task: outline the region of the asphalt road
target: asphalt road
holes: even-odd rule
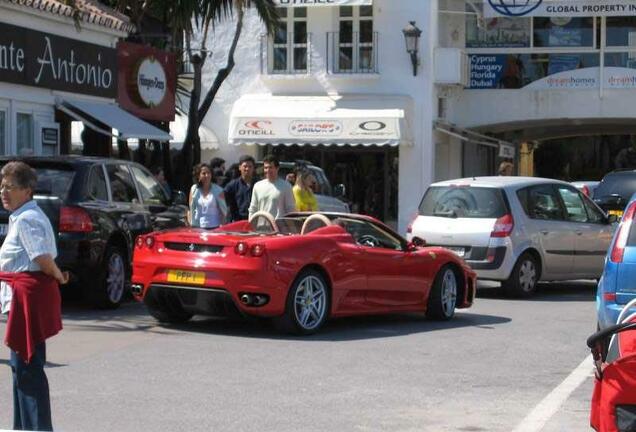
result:
[[[317,335],[306,338],[287,337],[261,322],[199,319],[179,327],[158,327],[139,304],[130,303],[115,311],[92,311],[73,304],[64,308],[64,331],[47,343],[54,426],[61,431],[333,431],[587,431],[592,383],[592,361],[580,366],[589,354],[584,341],[595,328],[594,284],[584,282],[541,286],[539,294],[531,300],[508,300],[496,289],[482,289],[473,309],[459,312],[453,322],[432,323],[419,314],[334,320]],[[0,352],[0,428],[12,426],[11,377],[6,346]],[[580,379],[566,380],[576,370]],[[4,318],[0,323],[4,334]]]

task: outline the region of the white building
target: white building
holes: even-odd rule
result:
[[[281,10],[283,17],[280,31],[271,37],[261,37],[264,28],[253,12],[248,15],[236,55],[236,67],[223,86],[204,123],[218,135],[221,148],[213,154],[233,163],[244,152],[260,157],[266,152],[275,151],[284,160],[308,159],[322,166],[333,183],[344,183],[355,209],[395,223],[402,232],[416,211],[425,188],[434,178],[433,120],[437,105],[433,80],[433,52],[437,31],[437,1],[419,0],[376,0],[282,1],[278,3],[294,4]],[[225,64],[227,49],[233,36],[234,23],[221,23],[210,37],[209,46],[213,53],[212,65],[205,70],[204,85],[212,82],[219,67]],[[402,30],[413,20],[423,32],[418,44],[420,64],[415,77]]]
[[[397,216],[398,229],[403,233],[425,190],[432,181],[472,175],[495,174],[500,162],[512,158],[519,173],[533,175],[532,150],[540,141],[581,137],[580,142],[607,135],[636,134],[636,107],[631,103],[636,95],[636,2],[629,0],[527,0],[372,0],[292,1],[280,0],[284,17],[280,32],[270,38],[260,37],[264,29],[255,14],[249,14],[236,56],[236,65],[204,122],[219,136],[220,148],[216,153],[231,162],[243,153],[263,154],[272,150],[287,158],[307,158],[324,167],[333,183],[346,183],[349,198],[358,204],[358,210],[391,221]],[[212,65],[206,69],[204,84],[210,84],[225,61],[235,23],[221,23],[211,37]],[[418,48],[419,66],[414,77],[402,30],[412,20],[422,32]],[[607,170],[616,150],[616,142],[599,153],[598,170]],[[383,199],[376,199],[379,189]]]
[[[126,37],[133,27],[127,18],[95,2],[77,0],[76,4],[79,9],[78,20],[73,17],[74,9],[56,0],[0,0],[0,155],[53,155],[68,153],[70,149],[72,121],[81,121],[92,130],[110,137],[116,128],[120,137],[127,138],[169,139],[169,135],[125,112],[115,104],[118,88],[118,63],[116,46],[119,39]],[[107,138],[105,149],[109,150]]]

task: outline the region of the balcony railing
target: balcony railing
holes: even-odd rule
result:
[[[280,34],[274,36],[262,35],[260,41],[261,52],[260,63],[261,74],[276,75],[301,75],[311,73],[311,63],[312,33],[287,33],[282,39]]]
[[[327,35],[327,68],[330,74],[375,74],[379,73],[378,62],[378,32],[345,32],[329,32]]]

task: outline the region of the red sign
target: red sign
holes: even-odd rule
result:
[[[174,54],[159,50],[151,47],[125,42],[119,42],[117,46],[118,60],[118,102],[120,107],[142,119],[164,121],[173,121],[175,114],[176,66],[176,59]]]

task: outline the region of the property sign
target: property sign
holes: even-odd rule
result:
[[[521,1],[517,0],[484,0],[484,16],[490,18],[499,16],[516,17],[526,16],[549,17],[576,17],[599,16],[627,16],[636,14],[636,0],[525,0]]]
[[[111,48],[79,41],[8,24],[0,23],[0,81],[10,83],[105,97],[114,98],[117,92],[116,51]]]

